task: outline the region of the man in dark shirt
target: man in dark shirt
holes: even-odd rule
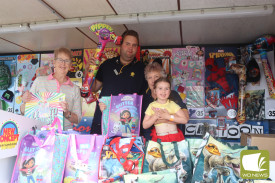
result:
[[[106,60],[105,62],[101,64],[97,73],[96,78],[92,87],[92,91],[96,92],[101,89],[100,97],[105,96],[117,95],[121,93],[124,94],[131,94],[136,93],[140,95],[144,94],[147,87],[147,83],[145,79],[144,72],[144,66],[142,62],[136,60],[136,55],[139,43],[139,38],[137,32],[132,30],[128,30],[123,33],[122,37],[122,41],[120,51],[120,56],[115,58]],[[101,118],[102,114],[97,103],[95,112],[94,117],[91,128],[91,133],[101,134]]]

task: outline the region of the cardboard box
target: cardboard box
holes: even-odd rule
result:
[[[244,146],[257,146],[259,150],[267,150],[269,151],[270,161],[275,161],[275,134],[256,134],[242,133],[241,136],[241,145]]]

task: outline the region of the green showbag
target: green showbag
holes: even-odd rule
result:
[[[144,163],[143,172],[152,172],[165,170],[170,169],[174,170],[177,172],[177,176],[178,182],[182,183],[185,182],[190,182],[192,178],[192,167],[191,162],[188,145],[188,142],[184,140],[179,142],[162,142],[159,140],[158,142],[150,141],[149,141],[147,145],[145,159]]]

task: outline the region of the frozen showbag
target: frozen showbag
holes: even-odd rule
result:
[[[111,99],[109,118],[108,129],[108,135],[109,137],[118,136],[128,137],[133,136],[139,136],[140,126],[141,107],[142,105],[142,96],[136,94],[130,95],[121,95],[123,94],[116,96],[112,96]]]
[[[34,182],[32,183],[39,182],[51,182],[52,166],[53,152],[55,137],[54,133],[48,132],[51,133],[47,138],[43,139],[39,139],[38,137],[31,135],[27,135],[22,138],[19,149],[18,154],[14,168],[11,183],[27,183]]]
[[[98,181],[98,165],[100,156],[100,152],[105,139],[104,136],[94,135],[71,135],[70,145],[69,147],[65,168],[64,179],[64,183],[81,182],[97,183]]]
[[[59,102],[64,101],[65,101],[65,94],[60,93],[48,92],[40,92],[32,95],[31,101],[27,103],[26,104],[25,112],[25,116],[34,119],[42,121],[45,125],[51,124],[54,121],[55,117],[58,117],[61,123],[61,127],[63,128],[63,112],[62,108],[59,104]]]

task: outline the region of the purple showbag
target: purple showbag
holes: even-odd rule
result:
[[[19,183],[42,182],[51,182],[53,151],[55,138],[54,131],[50,131],[46,139],[40,139],[37,137],[29,134],[22,138],[19,148],[17,157],[12,176],[11,183]]]
[[[121,94],[117,96],[111,96],[111,100],[109,117],[108,132],[108,137],[119,136],[124,137],[139,136],[140,128],[140,119],[141,113],[142,99],[142,95],[133,94],[131,95],[123,95]]]
[[[70,143],[66,162],[65,169],[64,178],[64,182],[84,182],[97,183],[98,181],[98,165],[100,156],[101,148],[105,141],[105,136],[97,135],[78,135],[72,134],[70,139]]]

